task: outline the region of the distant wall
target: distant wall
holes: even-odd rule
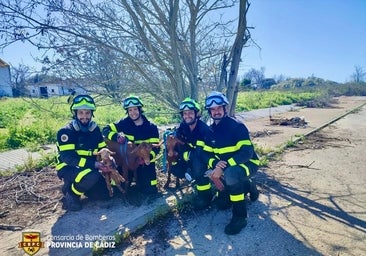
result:
[[[0,97],[6,96],[9,97],[13,97],[13,94],[11,84],[10,67],[7,63],[0,59]]]

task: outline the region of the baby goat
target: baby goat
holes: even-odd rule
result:
[[[121,187],[121,183],[125,182],[125,180],[116,169],[116,164],[114,158],[111,156],[115,154],[115,153],[106,148],[102,148],[99,152],[96,153],[97,157],[97,160],[101,162],[104,166],[108,167],[109,171],[110,172],[102,172],[102,174],[105,179],[107,187],[109,191],[109,196],[112,197],[113,195],[113,190],[111,184],[112,180],[114,181],[117,187],[121,192],[121,193],[125,193],[126,191]]]

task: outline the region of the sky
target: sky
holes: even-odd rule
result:
[[[265,67],[265,77],[270,78],[281,75],[287,78],[305,78],[313,76],[341,83],[349,81],[352,74],[355,70],[355,66],[360,66],[366,72],[366,0],[248,0],[251,4],[247,16],[247,25],[255,28],[251,30],[251,37],[261,49],[254,45],[243,49],[241,65],[239,71],[239,77],[252,68],[258,69]],[[0,54],[0,58],[12,65],[17,67],[20,63],[37,68],[41,67],[34,63],[32,56],[39,56],[39,52],[35,49],[22,43],[18,43],[4,49]],[[234,18],[238,16],[238,7],[227,12],[229,16]]]

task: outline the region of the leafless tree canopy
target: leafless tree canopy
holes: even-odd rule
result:
[[[226,76],[221,76],[221,88],[220,84],[220,73],[229,69],[235,83],[242,48],[248,39],[246,24],[247,1],[229,0],[114,0],[109,1],[85,0],[0,0],[0,49],[16,41],[25,41],[46,52],[41,61],[49,71],[53,71],[63,78],[78,78],[95,85],[97,92],[117,99],[130,93],[146,92],[173,108],[184,98],[188,96],[198,99],[200,95],[210,89],[221,89]],[[220,16],[224,9],[235,6],[240,1],[239,24],[235,32],[235,17],[226,17]],[[223,56],[227,56],[223,65]],[[232,43],[236,34],[236,42]]]
[[[360,82],[364,81],[364,79],[366,76],[366,72],[364,72],[362,67],[358,65],[357,65],[353,68],[355,69],[353,74],[351,76],[351,81],[356,83],[360,83]]]

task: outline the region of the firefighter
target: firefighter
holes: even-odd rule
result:
[[[215,200],[216,204],[219,209],[227,209],[232,207],[232,217],[230,222],[225,228],[225,234],[232,235],[239,233],[247,224],[247,207],[245,197],[249,192],[251,201],[257,200],[258,196],[258,191],[252,177],[257,171],[259,163],[258,157],[254,150],[247,127],[242,123],[228,116],[226,107],[229,103],[225,95],[220,92],[214,92],[209,93],[205,101],[205,107],[213,121],[211,128],[213,132],[211,137],[205,143],[204,150],[205,159],[212,170],[210,177],[216,184],[222,180],[223,187],[218,188],[217,198]]]
[[[108,172],[108,168],[97,162],[94,154],[102,148],[106,146],[100,128],[92,119],[96,106],[92,97],[88,95],[78,95],[72,99],[70,109],[72,113],[73,117],[72,121],[58,131],[57,136],[57,148],[58,152],[56,169],[58,177],[64,181],[62,191],[64,195],[63,205],[67,210],[76,211],[81,210],[82,206],[79,196],[84,195],[93,199],[105,199],[109,198],[105,181],[99,170]]]
[[[207,164],[203,163],[201,155],[203,150],[204,142],[207,136],[210,132],[210,129],[208,125],[200,119],[200,106],[196,101],[190,98],[185,98],[180,104],[179,109],[182,121],[176,131],[176,137],[180,139],[185,144],[178,147],[178,161],[172,167],[172,172],[176,177],[183,178],[188,174],[188,179],[194,179],[197,196],[193,202],[195,209],[202,209],[206,208],[211,204],[212,196],[210,179],[204,176],[207,169]]]
[[[137,145],[143,142],[154,144],[159,144],[159,134],[157,126],[148,120],[143,113],[142,107],[144,106],[141,100],[138,96],[129,96],[123,100],[123,107],[126,111],[127,116],[116,122],[109,124],[103,128],[102,132],[104,137],[110,140],[116,141],[121,144],[126,143],[127,140],[134,143]],[[139,191],[144,194],[151,195],[157,194],[157,181],[155,165],[155,160],[157,155],[160,151],[160,147],[154,147],[150,153],[150,157],[151,161],[149,165],[141,164],[137,170],[137,177],[136,184]]]

